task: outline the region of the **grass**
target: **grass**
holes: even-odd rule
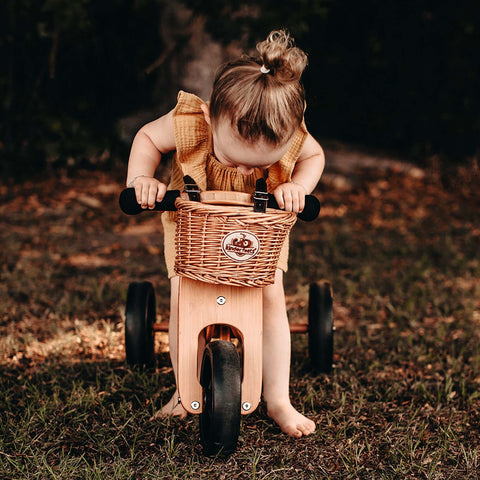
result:
[[[123,307],[129,281],[148,278],[156,287],[159,320],[168,318],[168,286],[162,261],[161,226],[153,213],[130,219],[117,211],[116,199],[121,183],[98,172],[1,188],[0,317],[0,478],[5,479],[394,479],[480,479],[480,275],[478,214],[480,205],[478,171],[459,168],[446,173],[432,168],[421,179],[390,171],[386,182],[384,173],[355,171],[349,188],[337,188],[327,180],[317,192],[323,202],[322,219],[313,224],[297,224],[292,238],[290,268],[286,281],[287,300],[291,322],[305,320],[308,283],[323,277],[332,280],[335,297],[335,369],[331,375],[317,375],[308,368],[306,335],[293,336],[291,394],[293,403],[317,422],[316,434],[298,441],[287,437],[267,418],[264,405],[243,419],[238,451],[227,459],[203,457],[199,443],[198,418],[157,420],[150,418],[173,393],[174,383],[164,335],[157,335],[157,368],[155,372],[132,371],[124,364],[123,337]],[[86,195],[101,202],[102,208],[84,200]]]

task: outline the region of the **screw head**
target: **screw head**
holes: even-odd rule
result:
[[[248,402],[244,402],[242,405],[242,409],[245,411],[249,411],[251,408],[251,404]]]
[[[193,401],[191,404],[191,408],[194,410],[198,410],[200,407],[200,403],[197,401]]]
[[[224,296],[221,296],[217,297],[217,304],[220,305],[224,305],[226,302],[226,298]]]

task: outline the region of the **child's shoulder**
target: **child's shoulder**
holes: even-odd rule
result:
[[[196,95],[182,91],[179,91],[177,105],[173,111],[173,123],[175,135],[177,154],[181,162],[191,155],[192,156],[208,154],[210,134],[210,128],[205,118],[202,108],[203,101]]]

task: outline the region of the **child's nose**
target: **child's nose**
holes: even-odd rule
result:
[[[238,168],[237,169],[241,174],[245,175],[249,175],[254,172],[254,168],[240,165],[236,167]]]

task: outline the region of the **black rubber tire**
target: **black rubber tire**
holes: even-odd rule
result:
[[[156,319],[156,306],[154,289],[151,282],[132,282],[129,286],[126,303],[125,336],[126,359],[128,364],[134,366],[150,368],[154,368],[155,364],[154,345],[154,334],[153,325]]]
[[[200,380],[203,390],[203,409],[199,419],[201,444],[205,455],[209,456],[218,454],[227,455],[235,451],[240,430],[241,414],[241,367],[239,355],[235,346],[230,341],[218,340],[207,344],[203,356]]]
[[[308,322],[309,357],[312,365],[315,370],[321,373],[330,373],[333,366],[334,329],[333,322],[333,301],[331,284],[327,281],[322,281],[310,284],[309,297]]]

